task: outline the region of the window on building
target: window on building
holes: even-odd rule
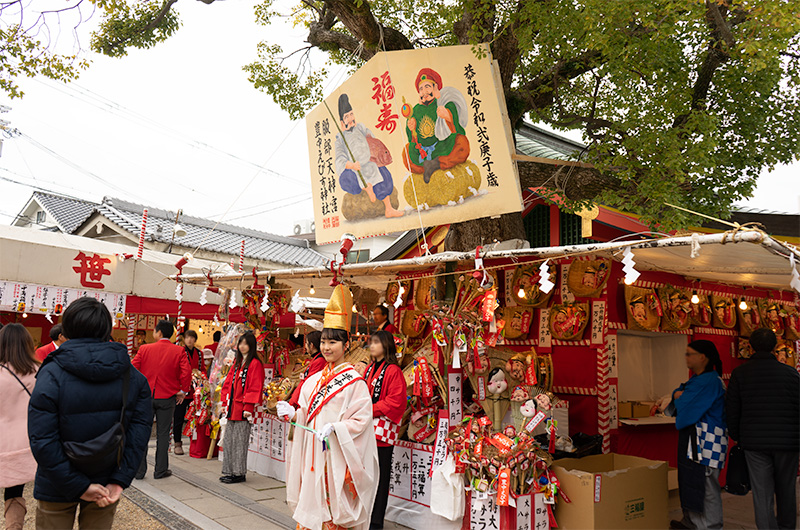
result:
[[[560,245],[574,245],[594,243],[595,241],[591,239],[582,237],[582,220],[579,216],[561,211],[560,214]]]
[[[40,224],[45,222],[46,218],[46,214],[47,213],[42,210],[36,212],[36,223]]]
[[[523,220],[526,237],[532,248],[546,247],[550,246],[550,206],[541,204],[534,207]]]
[[[346,263],[361,263],[368,262],[370,258],[370,252],[369,248],[364,250],[352,251],[348,253],[347,259]]]

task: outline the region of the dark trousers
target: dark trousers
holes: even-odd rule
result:
[[[170,431],[176,405],[176,398],[175,396],[165,399],[152,399],[152,405],[156,426],[157,443],[154,476],[159,479],[168,469],[168,455]],[[136,477],[142,477],[146,474],[147,466],[147,452],[145,452]]]
[[[751,483],[756,524],[759,529],[796,529],[796,492],[795,485],[798,468],[798,452],[778,451],[757,451],[745,450],[745,454]],[[777,518],[774,512],[777,504]]]
[[[374,503],[371,519],[371,523],[370,528],[383,528],[384,522],[384,518],[389,496],[391,475],[393,450],[394,446],[382,447],[378,446],[378,454],[380,474],[377,493]]]
[[[184,425],[184,419],[190,402],[189,397],[187,396],[181,404],[176,404],[173,419],[173,436],[175,444],[182,443],[182,433]],[[192,396],[191,392],[189,396]]]
[[[9,500],[13,498],[23,497],[24,484],[19,485],[10,487],[6,487],[4,491],[4,500]]]

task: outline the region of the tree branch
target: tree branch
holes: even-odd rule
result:
[[[603,173],[592,167],[586,167],[575,165],[556,165],[540,162],[519,160],[517,164],[521,188],[535,188],[544,186],[553,189],[557,188],[552,184],[558,172],[570,178],[564,179],[563,185],[556,186],[571,200],[579,201],[595,199],[600,193],[606,190],[620,190],[623,184],[611,175]]]
[[[732,32],[732,27],[747,19],[747,11],[737,11],[732,20],[727,17],[729,13],[726,7],[718,5],[715,0],[706,0],[706,21],[711,33],[711,39],[707,53],[699,69],[695,82],[689,111],[676,117],[673,123],[672,127],[677,129],[682,128],[686,125],[692,113],[705,108],[708,95],[715,73],[719,67],[730,59],[730,50],[736,46],[736,40]]]
[[[550,106],[554,103],[560,84],[590,71],[602,65],[606,59],[599,51],[588,50],[572,58],[561,60],[555,63],[552,68],[526,83],[519,88],[509,90],[506,97],[515,104],[509,104],[509,116],[513,127],[524,114],[532,110],[545,108]]]
[[[322,50],[329,50],[333,47],[347,51],[358,56],[361,60],[366,61],[375,56],[376,50],[360,46],[360,42],[350,35],[337,31],[325,28],[324,24],[320,22],[315,22],[310,25],[309,34],[307,38],[308,43]]]
[[[371,10],[368,2],[364,0],[326,0],[325,4],[352,35],[357,41],[363,41],[368,48],[392,50],[412,49],[413,45],[405,35],[396,29],[379,24]]]
[[[166,0],[153,19],[140,29],[137,30],[137,34],[144,34],[153,30],[161,24],[169,12],[171,8],[178,0]],[[107,43],[102,47],[105,49],[124,48],[127,43],[132,40],[133,35],[129,35]]]

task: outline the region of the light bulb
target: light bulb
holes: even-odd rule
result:
[[[747,303],[743,297],[740,301],[739,305],[739,309],[743,311],[747,310],[748,306]]]
[[[700,301],[700,299],[696,291],[692,293],[691,302],[693,304],[698,304]]]
[[[203,329],[201,325],[199,328],[198,326],[198,332],[202,334],[203,333]]]
[[[27,312],[23,312],[22,317],[23,318],[27,318],[28,316]]]
[[[310,286],[309,293],[310,295],[314,295],[315,294],[315,290],[313,284]]]
[[[358,311],[358,309],[355,303],[352,307],[352,312],[357,313]]]
[[[517,294],[518,298],[525,298],[526,296],[526,294],[523,288],[521,286]]]
[[[635,281],[634,279],[630,277],[626,277],[623,282],[627,285],[632,285]]]

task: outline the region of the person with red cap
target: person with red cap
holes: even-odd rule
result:
[[[423,174],[424,182],[429,183],[434,171],[449,169],[467,160],[469,153],[469,143],[464,131],[468,121],[468,107],[462,93],[453,87],[444,87],[439,73],[430,68],[423,68],[418,73],[415,84],[419,97],[419,104],[415,105],[411,115],[407,121],[407,135],[409,142],[403,153],[403,161],[407,169],[414,173]]]

